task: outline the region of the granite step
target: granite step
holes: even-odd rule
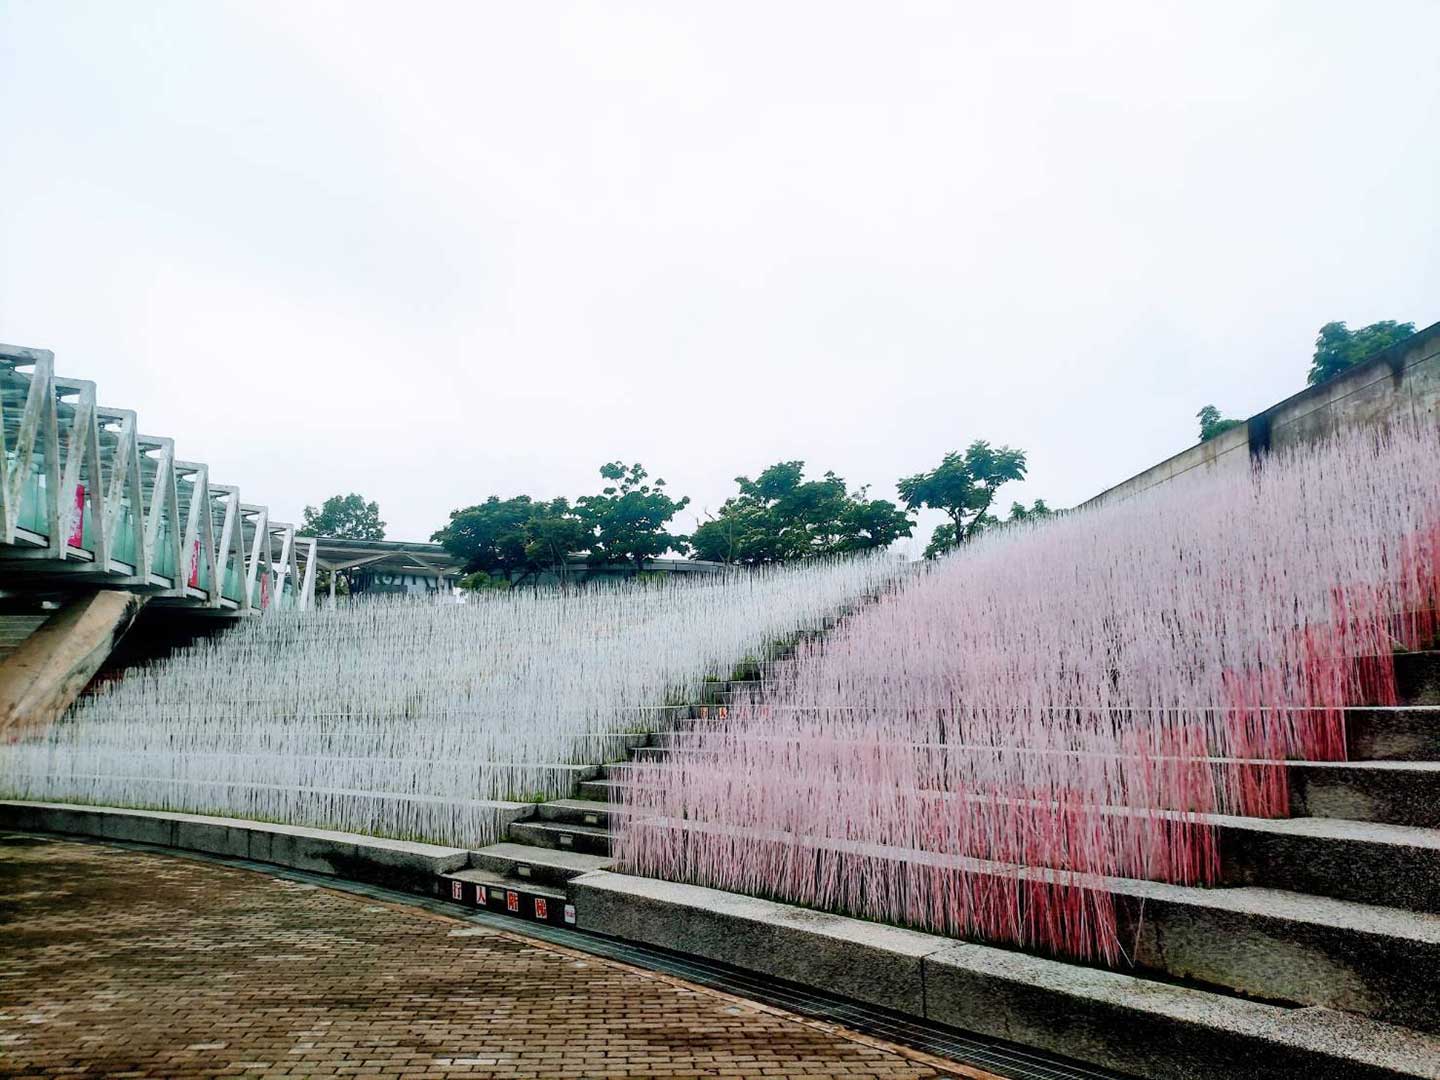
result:
[[[1350,760],[1440,761],[1440,705],[1388,708],[1358,708],[1346,710],[1345,718],[1347,747]]]
[[[1258,885],[1327,897],[1433,913],[1440,912],[1440,829],[1321,817],[1306,817],[1272,820],[1211,815],[1219,831],[1224,881],[1233,884]]]
[[[611,851],[611,835],[606,829],[593,826],[570,824],[559,824],[543,820],[531,819],[511,823],[508,830],[509,839],[515,843],[595,855],[608,856]]]
[[[579,798],[551,800],[536,807],[539,820],[565,825],[589,826],[609,830],[613,824],[612,815],[621,809],[608,801]]]
[[[1397,653],[1395,657],[1395,669],[1397,689],[1400,705],[1440,705],[1440,651],[1419,651],[1404,653]]]
[[[612,779],[586,780],[577,786],[577,797],[581,799],[610,803],[618,801],[617,792],[623,781]]]
[[[1341,1009],[1418,1029],[1440,1031],[1440,985],[1432,974],[1440,963],[1440,915],[1375,904],[1256,886],[1199,887],[1086,874],[1081,881],[1063,872],[854,841],[832,841],[804,846],[875,865],[890,862],[907,867],[926,866],[936,875],[931,887],[940,888],[948,870],[961,870],[974,881],[993,878],[1013,890],[1015,880],[1109,894],[1113,899],[1121,970],[1181,981],[1222,992],[1295,1005]],[[737,830],[676,820],[660,826],[695,835],[734,834]],[[925,888],[926,877],[915,877],[913,888]]]
[[[1440,825],[1440,761],[1353,761],[1340,762],[1291,763],[1287,768],[1292,800],[1292,815],[1336,818],[1438,829]]]
[[[614,861],[608,857],[571,850],[548,848],[525,844],[503,842],[470,852],[470,866],[499,874],[560,888],[576,875],[599,869],[609,869]]]

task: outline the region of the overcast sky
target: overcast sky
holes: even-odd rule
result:
[[[425,539],[454,508],[493,494],[578,495],[598,488],[597,466],[613,458],[643,462],[701,508],[719,508],[739,475],[791,457],[892,498],[894,481],[981,437],[1030,451],[1030,481],[1003,494],[1070,506],[1193,442],[1202,404],[1244,417],[1302,387],[1316,329],[1325,321],[1440,320],[1440,1],[1123,3],[376,3],[0,0],[0,341],[54,349],[60,373],[98,381],[102,403],[139,410],[142,425],[285,519],[336,491],[378,498],[392,538]]]

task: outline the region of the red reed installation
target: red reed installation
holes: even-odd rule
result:
[[[1140,495],[1037,524],[999,529],[919,572],[770,670],[763,694],[684,729],[668,757],[635,765],[625,785],[616,854],[629,872],[739,891],[944,933],[1114,964],[1126,954],[1106,878],[1207,884],[1219,873],[1212,814],[1283,816],[1289,811],[1284,759],[1343,759],[1345,706],[1394,703],[1393,649],[1420,647],[1434,638],[1440,574],[1440,431],[1430,420],[1338,436],[1324,443],[1268,456],[1262,466],[1201,469]]]

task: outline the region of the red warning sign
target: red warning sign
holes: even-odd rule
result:
[[[519,913],[520,909],[520,897],[518,892],[511,890],[506,892],[506,911],[513,913]]]
[[[547,899],[538,897],[534,901],[534,914],[536,919],[543,920],[547,919],[548,915]]]

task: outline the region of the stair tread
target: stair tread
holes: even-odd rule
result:
[[[1416,713],[1440,719],[1440,704],[1415,704],[1381,705],[1362,705],[1346,706],[1341,711],[1346,714],[1363,713]]]
[[[547,832],[593,836],[597,838],[610,838],[612,834],[608,829],[595,826],[568,824],[537,819],[524,820],[511,823],[511,829],[537,829]]]
[[[1417,761],[1373,759],[1352,761],[1287,761],[1288,767],[1294,769],[1314,769],[1318,771],[1354,770],[1368,772],[1407,772],[1440,775],[1440,761]]]
[[[1301,923],[1409,939],[1426,944],[1440,944],[1440,914],[1263,885],[1194,886],[1094,874],[1076,874],[1044,867],[1022,868],[1009,863],[866,842],[838,841],[823,846],[878,858],[924,865],[963,867],[972,873],[1014,875],[1035,880],[1051,880],[1145,900],[1224,910],[1243,915],[1280,918]],[[653,819],[663,824],[694,828],[696,823],[679,820]],[[742,833],[745,829],[702,827],[705,832]],[[1412,832],[1433,833],[1438,831],[1389,826]],[[1289,819],[1293,821],[1333,821],[1339,819]],[[1366,826],[1372,823],[1346,822]]]
[[[620,804],[609,801],[576,798],[574,799],[557,799],[548,801],[545,805],[586,812],[601,813],[610,813],[619,812],[625,809]]]
[[[1261,886],[1227,886],[1203,888],[1127,879],[1110,879],[1116,885],[1116,891],[1149,899],[1221,910],[1248,916],[1271,918],[1410,941],[1417,944],[1440,946],[1440,915]]]
[[[1272,819],[1207,814],[1198,816],[1199,820],[1225,828],[1287,836],[1382,844],[1440,851],[1440,829],[1329,817],[1299,817]]]
[[[480,884],[488,887],[519,891],[548,898],[562,903],[566,897],[565,890],[539,884],[532,880],[504,875],[491,871],[475,868],[468,868],[441,875],[447,880],[457,880],[470,884]]]
[[[613,858],[568,850],[544,848],[510,842],[502,842],[477,850],[473,854],[509,860],[521,863],[581,871],[608,869],[614,862]]]

